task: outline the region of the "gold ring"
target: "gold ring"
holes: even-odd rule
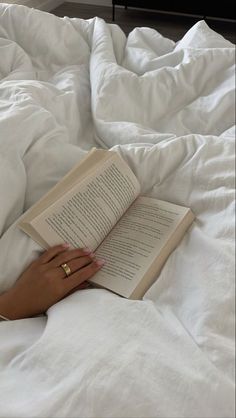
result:
[[[64,271],[67,277],[71,274],[71,270],[69,266],[65,263],[66,264],[63,264],[60,266]]]

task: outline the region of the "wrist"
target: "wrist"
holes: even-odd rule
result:
[[[20,313],[19,307],[17,303],[17,298],[15,298],[13,292],[9,290],[0,295],[0,315],[4,318],[8,320],[12,320],[21,319],[25,316]]]

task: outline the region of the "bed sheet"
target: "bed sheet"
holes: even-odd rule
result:
[[[0,232],[0,292],[7,290],[25,268],[42,250],[16,226],[18,218],[94,146],[116,150],[129,164],[140,181],[143,194],[191,207],[196,216],[195,222],[165,264],[158,279],[140,301],[129,301],[102,289],[89,289],[75,293],[49,309],[47,316],[0,323],[0,414],[2,418],[12,417],[137,418],[229,418],[234,417],[234,246],[235,103],[235,46],[210,29],[204,21],[198,21],[177,44],[151,28],[135,28],[127,38],[117,25],[110,25],[98,18],[88,20],[59,18],[47,13],[17,5],[0,4]]]

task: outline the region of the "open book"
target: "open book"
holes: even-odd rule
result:
[[[66,242],[70,243],[72,247],[88,247],[95,253],[97,257],[105,259],[106,263],[89,281],[94,284],[105,288],[127,298],[134,299],[140,299],[155,280],[163,265],[169,255],[177,245],[194,219],[194,215],[189,208],[147,197],[140,196],[140,184],[129,166],[116,152],[96,149],[92,149],[82,161],[77,165],[42,198],[23,215],[18,226],[44,248]]]

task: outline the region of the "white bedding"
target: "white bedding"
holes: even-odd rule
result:
[[[234,418],[234,134],[235,46],[210,29],[204,21],[198,21],[177,44],[150,28],[137,28],[127,38],[118,26],[106,24],[102,19],[61,19],[49,14],[21,6],[1,4],[0,9],[0,231],[0,292],[9,288],[32,259],[39,254],[41,248],[16,228],[16,222],[22,213],[50,188],[93,146],[115,149],[126,159],[141,182],[143,194],[191,207],[196,215],[196,220],[178,247],[168,259],[158,279],[146,294],[143,301],[128,301],[104,290],[84,290],[71,295],[48,310],[48,316],[0,323],[0,417],[137,418]]]

